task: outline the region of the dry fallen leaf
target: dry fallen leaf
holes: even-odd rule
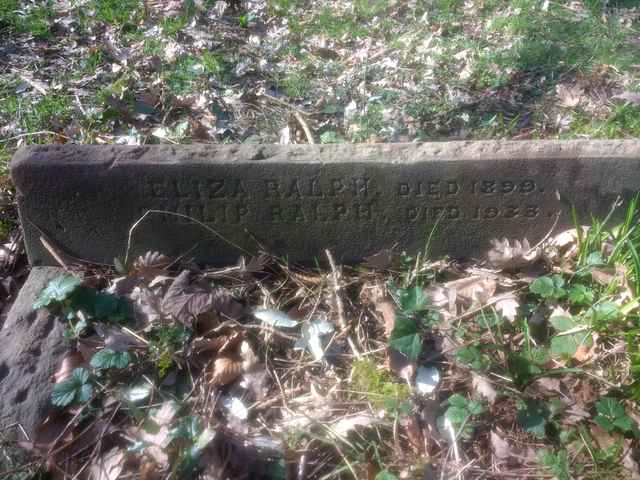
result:
[[[190,344],[190,353],[199,354],[206,352],[221,354],[230,354],[236,350],[245,337],[244,331],[237,330],[233,330],[228,333],[220,334],[213,338],[200,337],[194,338]]]
[[[123,470],[125,455],[123,451],[116,447],[108,451],[94,460],[90,468],[90,480],[117,480]]]
[[[353,430],[358,426],[365,427],[382,423],[383,420],[369,413],[363,413],[341,418],[332,424],[331,429],[332,433],[343,436]]]
[[[486,378],[482,376],[472,372],[472,385],[473,389],[483,397],[487,399],[490,404],[494,403],[497,397],[497,393],[491,382]]]
[[[388,339],[395,325],[396,314],[395,311],[395,306],[393,302],[388,300],[384,300],[376,304],[376,310],[382,315],[384,322],[385,335]]]
[[[475,275],[470,277],[448,282],[443,285],[447,289],[455,291],[457,300],[462,304],[467,307],[474,304],[485,304],[495,293],[497,286],[497,282],[495,277],[487,275]]]
[[[636,106],[640,106],[640,93],[630,91],[626,91],[611,97],[614,100],[621,100],[625,102],[628,102]]]
[[[632,440],[628,439],[625,439],[623,444],[624,446],[624,455],[622,459],[622,464],[625,468],[630,474],[633,480],[640,480],[640,464],[638,460],[638,454],[637,450],[633,447]]]
[[[578,233],[577,229],[573,228],[561,232],[550,239],[549,245],[555,248],[563,260],[570,260],[576,256],[578,249]],[[584,226],[581,227],[583,236],[588,232],[588,227]]]
[[[422,428],[421,428],[419,416],[417,414],[411,413],[402,420],[402,426],[403,426],[410,444],[416,453],[420,454],[425,453],[425,440]]]
[[[215,359],[213,365],[213,369],[211,377],[211,381],[214,386],[223,386],[232,382],[238,378],[243,371],[242,359],[238,357],[220,356]]]
[[[71,376],[74,369],[80,366],[84,363],[84,359],[81,353],[77,351],[72,351],[65,355],[57,371],[53,375],[55,383],[60,383],[64,381]]]
[[[169,466],[169,459],[167,451],[167,447],[171,441],[170,430],[170,426],[177,414],[178,410],[178,405],[172,401],[165,401],[158,410],[149,417],[154,426],[150,431],[146,431],[142,426],[136,433],[140,440],[149,444],[145,451],[160,467],[165,468]]]
[[[577,349],[575,354],[573,356],[574,359],[579,362],[584,362],[588,360],[592,357],[592,352],[590,348],[585,345],[580,345]]]
[[[490,437],[491,447],[494,454],[500,461],[516,461],[519,463],[535,462],[537,458],[536,452],[531,448],[525,448],[519,447],[503,438],[497,431],[491,431]]]
[[[104,323],[96,323],[94,326],[96,333],[103,339],[105,348],[108,348],[114,351],[123,352],[142,345],[142,343],[137,338],[115,326],[108,325]]]
[[[513,323],[516,319],[518,314],[518,310],[520,306],[517,296],[513,295],[506,295],[495,303],[495,309],[500,312],[502,316],[508,320]]]
[[[597,443],[598,447],[604,450],[610,447],[616,443],[619,439],[610,434],[597,424],[593,423],[590,427],[591,438]]]
[[[534,384],[541,387],[548,392],[552,392],[557,393],[564,396],[562,389],[561,381],[557,378],[549,377],[542,377],[535,380]]]
[[[162,309],[162,298],[151,290],[146,288],[135,287],[129,297],[133,300],[133,307],[138,325],[146,331],[151,329],[161,321],[164,316]]]
[[[488,253],[488,259],[490,264],[495,268],[506,271],[513,271],[531,264],[540,258],[541,250],[537,248],[532,249],[527,239],[521,240],[514,240],[511,242],[506,237],[501,240],[495,239],[491,241],[492,248]]]
[[[410,383],[415,373],[416,367],[414,363],[404,354],[393,348],[389,347],[387,349],[386,365],[389,370]]]
[[[162,308],[163,312],[190,327],[201,316],[208,313],[215,312],[224,320],[230,319],[237,320],[244,314],[243,306],[236,302],[227,291],[220,289],[215,289],[205,282],[190,282],[190,274],[189,270],[183,270],[167,290],[162,302]]]
[[[585,93],[583,89],[579,85],[575,84],[571,85],[563,84],[558,84],[556,87],[556,95],[558,99],[561,106],[569,108],[575,107],[579,105],[583,98]]]
[[[448,288],[439,284],[432,284],[423,291],[429,300],[429,307],[435,310],[442,315],[445,321],[457,314],[456,303],[457,293],[455,288]]]
[[[491,446],[493,452],[496,457],[503,460],[509,458],[511,454],[511,450],[509,442],[508,442],[501,437],[495,432],[491,430],[490,437]]]
[[[134,261],[133,268],[131,275],[138,276],[148,280],[150,280],[159,275],[165,275],[167,272],[166,268],[170,263],[170,259],[164,255],[158,252],[149,251],[145,254],[140,256]]]

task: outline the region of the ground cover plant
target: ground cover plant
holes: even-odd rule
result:
[[[66,265],[68,272],[47,286],[34,306],[57,312],[65,323],[69,352],[55,376],[51,403],[58,409],[30,443],[15,444],[0,431],[0,478],[359,478],[387,480],[397,478],[640,478],[638,443],[640,246],[636,201],[620,226],[603,219],[575,218],[576,228],[531,246],[525,239],[497,239],[485,258],[466,263],[387,251],[359,266],[336,266],[329,251],[313,268],[294,267],[266,254],[223,269],[205,269],[152,252],[108,270]],[[8,307],[27,271],[7,165],[15,149],[28,143],[282,143],[402,142],[456,139],[635,138],[640,134],[639,11],[636,0],[588,0],[270,1],[0,0],[0,312]]]
[[[3,442],[5,474],[42,478],[263,478],[267,479],[336,478],[392,479],[397,478],[636,478],[640,475],[639,450],[640,355],[638,347],[640,209],[637,196],[628,206],[614,205],[613,210],[627,208],[625,221],[618,225],[595,219],[532,245],[526,240],[495,239],[485,258],[466,263],[386,251],[356,266],[338,266],[328,249],[314,268],[293,267],[265,253],[228,267],[201,269],[152,251],[133,260],[117,259],[115,271],[64,264],[67,272],[48,283],[32,306],[51,310],[66,325],[67,353],[56,372],[50,401],[57,408],[29,442]]]
[[[13,268],[21,250],[13,191],[8,174],[8,161],[19,146],[32,143],[150,144],[155,143],[279,143],[401,142],[466,139],[633,138],[640,135],[639,8],[633,0],[337,0],[326,3],[297,0],[173,0],[169,1],[135,0],[0,0],[0,262]],[[15,285],[0,288],[0,306],[6,306],[16,291]]]

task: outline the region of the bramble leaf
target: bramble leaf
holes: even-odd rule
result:
[[[588,305],[594,302],[594,292],[583,284],[578,284],[573,286],[569,292],[568,298],[571,304],[576,305]]]
[[[516,418],[518,422],[524,430],[532,434],[536,437],[540,439],[544,438],[546,434],[546,429],[551,413],[549,409],[545,403],[541,401],[528,399],[525,404],[524,408],[518,410]]]
[[[92,394],[92,386],[89,382],[89,372],[84,368],[80,367],[73,370],[71,376],[67,379],[54,385],[51,397],[51,401],[54,405],[64,407],[76,401],[82,403],[89,401]]]
[[[463,347],[456,349],[456,356],[458,360],[469,365],[473,370],[480,371],[485,371],[489,367],[490,363],[487,357],[483,355],[481,351],[478,347],[471,345],[472,346]]]
[[[575,321],[571,317],[567,316],[552,316],[549,320],[553,327],[560,332],[567,331],[576,327],[577,325]]]
[[[539,295],[544,298],[559,299],[563,297],[566,293],[563,287],[565,283],[563,278],[559,275],[554,275],[552,276],[545,276],[537,278],[530,286],[529,288],[531,292]]]
[[[609,433],[613,432],[616,428],[625,433],[630,432],[637,436],[640,435],[640,429],[634,420],[628,416],[624,407],[618,400],[610,397],[604,397],[596,403],[596,410],[597,414],[594,421]]]
[[[63,274],[51,280],[42,292],[37,297],[33,304],[33,308],[37,309],[49,306],[53,303],[61,302],[67,299],[74,291],[78,287],[82,284],[82,279],[73,275],[67,274]]]
[[[126,351],[115,351],[108,348],[104,348],[97,352],[92,358],[90,363],[93,368],[100,369],[116,368],[121,369],[126,368],[131,362],[131,355]]]

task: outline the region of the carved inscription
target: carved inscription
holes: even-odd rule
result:
[[[482,179],[462,181],[454,178],[434,179],[410,179],[382,184],[367,177],[329,178],[317,177],[269,178],[258,180],[247,180],[240,178],[225,178],[147,179],[142,187],[144,202],[140,213],[152,209],[176,212],[210,225],[275,224],[330,224],[344,222],[359,224],[385,223],[391,218],[401,218],[409,224],[442,222],[507,220],[522,221],[532,220],[544,214],[551,216],[551,212],[542,212],[539,205],[540,195],[544,194],[544,188],[533,179]],[[169,223],[189,223],[189,219],[166,216],[163,221]]]

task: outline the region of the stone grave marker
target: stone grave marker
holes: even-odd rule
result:
[[[493,237],[528,238],[532,245],[550,232],[571,226],[570,210],[572,205],[586,222],[591,214],[604,217],[618,196],[627,200],[640,188],[640,141],[495,141],[368,145],[301,145],[101,146],[73,145],[29,146],[17,152],[10,166],[31,265],[55,265],[54,260],[39,240],[44,237],[63,254],[83,260],[109,264],[124,255],[132,225],[138,223],[131,236],[132,254],[154,249],[173,257],[181,255],[212,263],[235,262],[240,254],[256,254],[261,248],[294,261],[311,261],[329,247],[339,261],[352,262],[390,247],[413,252],[423,248],[431,232],[431,251],[434,256],[472,257],[486,252]]]

